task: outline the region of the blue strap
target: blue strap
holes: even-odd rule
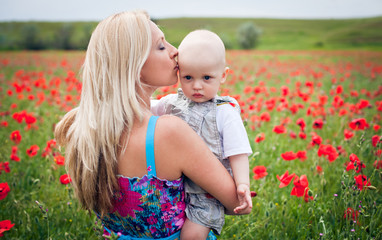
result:
[[[156,176],[155,158],[154,151],[154,136],[156,123],[159,116],[151,116],[149,120],[146,136],[146,161],[148,173],[148,175],[152,175]]]

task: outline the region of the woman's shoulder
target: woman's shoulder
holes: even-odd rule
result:
[[[165,141],[161,141],[162,144],[171,146],[172,149],[175,146],[181,146],[184,144],[189,144],[196,140],[194,138],[196,134],[183,120],[178,117],[170,115],[164,115],[159,117],[157,125],[156,133],[159,139],[165,139]]]
[[[164,133],[173,133],[178,132],[182,130],[187,130],[189,127],[183,120],[178,117],[171,115],[163,115],[159,117],[158,122],[158,126],[159,130],[165,130]]]

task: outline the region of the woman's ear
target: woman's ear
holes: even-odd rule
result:
[[[223,75],[222,73],[222,78],[220,82],[221,84],[225,82],[226,79],[229,72],[229,68],[227,66],[224,70]]]

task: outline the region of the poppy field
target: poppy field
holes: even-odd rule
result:
[[[230,95],[238,100],[253,152],[249,158],[250,164],[251,189],[258,194],[253,199],[253,209],[251,215],[239,216],[226,216],[226,222],[222,234],[218,239],[382,239],[382,51],[254,51],[228,50],[227,55],[227,64],[231,70],[227,79],[221,88],[220,95]],[[65,173],[65,151],[57,146],[53,134],[55,125],[65,113],[79,103],[81,89],[80,70],[84,57],[84,52],[68,51],[47,51],[43,52],[1,52],[0,58],[0,237],[8,239],[102,239],[102,228],[94,215],[82,210],[73,195],[70,176]],[[175,92],[179,85],[157,89],[156,98]]]

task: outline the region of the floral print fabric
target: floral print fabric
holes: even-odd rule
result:
[[[173,181],[164,180],[152,175],[146,175],[141,178],[128,178],[120,175],[118,181],[119,181],[120,191],[114,194],[114,207],[113,211],[102,218],[103,225],[114,232],[134,237],[145,238],[162,238],[167,237],[175,233],[181,229],[185,220],[185,211],[183,177]]]

